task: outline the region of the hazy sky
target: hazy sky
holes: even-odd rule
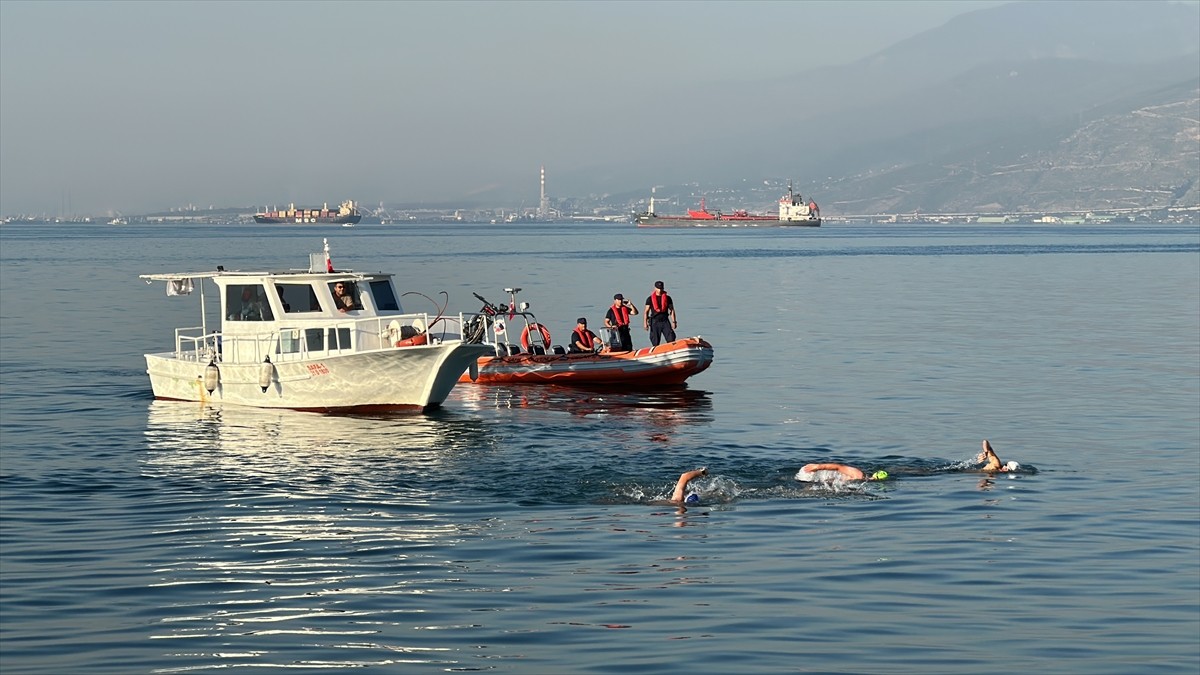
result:
[[[722,90],[722,83],[789,76],[815,67],[850,63],[962,13],[1004,3],[999,0],[785,2],[549,2],[64,2],[0,0],[0,214],[137,213],[186,206],[311,205],[351,198],[370,203],[452,199],[484,194],[527,194],[529,205],[537,201],[539,165],[545,164],[552,189],[555,172],[580,172],[595,164],[617,163],[632,143],[654,142],[639,136],[638,99],[693,86],[698,99],[708,95],[770,97],[769,84],[748,93]],[[682,175],[663,177],[664,183],[689,180]]]

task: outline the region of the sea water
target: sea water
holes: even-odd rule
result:
[[[383,226],[0,226],[0,673],[324,672],[690,673],[1175,673],[1200,671],[1200,228],[1190,227],[923,226],[645,230],[616,224],[438,225]],[[640,306],[658,279],[677,302],[680,335],[702,335],[716,346],[714,365],[681,388],[647,391],[459,385],[442,409],[426,414],[340,416],[153,401],[142,354],[169,348],[175,328],[198,324],[198,297],[168,297],[138,273],[303,267],[325,237],[337,268],[395,271],[409,311],[475,311],[474,291],[499,304],[513,286],[561,344],[581,314],[599,324],[616,291]],[[794,480],[801,465],[836,461],[891,474],[881,483],[816,486]],[[983,438],[1026,471],[990,476],[972,470]],[[682,470],[709,467],[692,486],[703,501],[685,510],[664,503]],[[649,343],[635,316],[634,344]]]

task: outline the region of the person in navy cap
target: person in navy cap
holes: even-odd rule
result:
[[[617,351],[629,351],[633,350],[630,328],[630,316],[639,314],[635,306],[624,298],[622,293],[616,293],[612,304],[608,309],[605,318],[605,327],[616,333],[613,349]]]
[[[602,344],[598,337],[587,328],[587,319],[581,316],[577,321],[577,325],[572,334],[569,352],[574,353],[593,353],[597,351],[601,348]]]
[[[676,339],[677,318],[673,299],[666,293],[664,281],[655,281],[653,293],[647,298],[645,306],[644,326],[649,333],[650,340],[653,346],[658,346],[662,340],[670,343]]]

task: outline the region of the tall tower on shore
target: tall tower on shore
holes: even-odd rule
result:
[[[549,206],[546,193],[545,176],[545,168],[542,164],[540,174],[540,198],[538,210],[538,218],[544,220],[549,218]]]

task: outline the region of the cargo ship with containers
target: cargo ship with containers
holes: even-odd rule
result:
[[[726,227],[749,226],[798,226],[819,227],[821,223],[819,209],[814,201],[805,204],[802,197],[794,192],[789,182],[787,194],[780,198],[778,213],[752,214],[745,210],[735,210],[730,213],[708,211],[702,196],[699,209],[689,209],[685,215],[660,215],[655,212],[655,199],[652,194],[648,210],[635,217],[638,227]]]
[[[326,203],[321,209],[296,209],[294,203],[286,209],[276,210],[269,210],[255,214],[254,219],[257,223],[266,224],[281,224],[285,223],[304,224],[330,224],[353,225],[359,223],[362,217],[354,201],[345,201],[335,210],[331,210]]]

